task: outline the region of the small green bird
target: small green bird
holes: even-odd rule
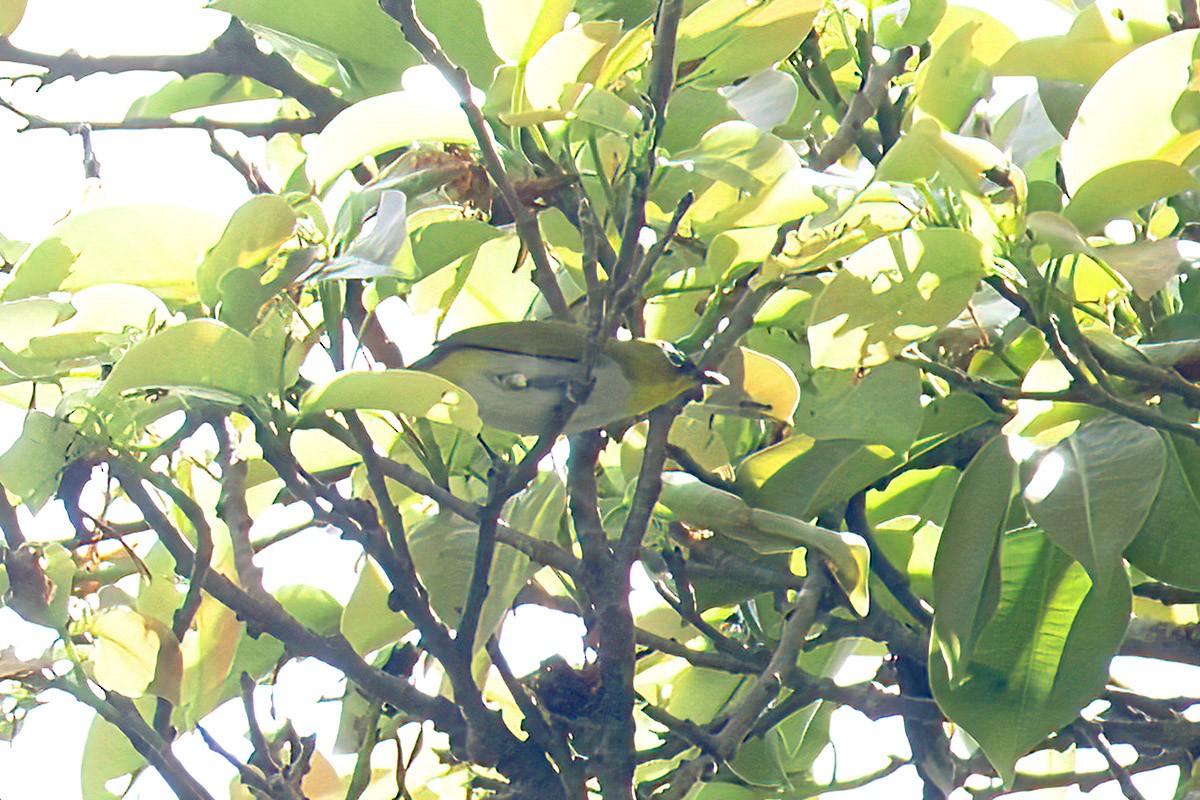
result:
[[[587,330],[575,324],[555,321],[524,321],[488,324],[459,331],[437,344],[432,353],[412,364],[412,368],[434,373],[465,389],[477,402],[481,419],[494,428],[524,435],[540,434],[562,402],[569,383],[585,381],[583,360],[588,341]],[[563,432],[569,434],[602,427],[645,414],[705,382],[705,374],[669,346],[642,340],[610,340],[595,358],[591,369],[592,390],[568,418]]]

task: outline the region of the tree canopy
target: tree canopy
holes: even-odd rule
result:
[[[229,25],[204,51],[182,55],[46,53],[21,47],[22,0],[0,6],[0,107],[26,131],[66,130],[80,141],[85,175],[103,183],[101,130],[208,130],[215,166],[236,170],[248,198],[231,216],[194,204],[80,204],[35,243],[0,237],[0,399],[24,414],[23,430],[0,460],[3,606],[55,637],[42,655],[0,650],[0,733],[11,740],[43,705],[80,702],[95,711],[79,771],[84,800],[117,798],[152,770],[183,800],[225,796],[175,745],[196,738],[236,770],[230,797],[791,800],[874,783],[912,765],[925,798],[996,797],[1019,790],[1110,784],[1133,800],[1139,773],[1176,767],[1179,799],[1194,796],[1200,694],[1127,685],[1109,673],[1118,655],[1200,666],[1200,295],[1197,291],[1200,19],[1195,2],[1029,0],[1071,18],[1061,32],[1025,39],[988,11],[938,0],[888,4],[795,0],[212,0]],[[555,360],[573,376],[537,384],[555,400],[537,436],[500,431],[486,403],[417,360],[460,331],[478,357]],[[50,119],[23,108],[5,89],[136,71],[170,76],[117,120]],[[592,431],[569,427],[607,359],[619,361],[630,392],[648,392],[658,355],[690,377],[651,412]],[[289,663],[319,660],[343,678],[333,745],[267,711]],[[504,655],[525,606],[575,617],[585,631],[583,663],[554,658],[517,675]],[[831,721],[843,710],[902,722],[905,741],[882,769],[831,772],[821,759],[856,748]],[[328,586],[294,577],[276,556],[302,537],[321,566],[327,542],[354,547],[353,567],[328,560]],[[630,368],[631,337],[672,344]],[[240,728],[212,725],[219,710],[240,709]],[[872,666],[847,682],[849,663]]]

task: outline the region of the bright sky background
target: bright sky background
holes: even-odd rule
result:
[[[197,131],[95,132],[92,140],[101,165],[102,187],[88,186],[83,179],[80,141],[59,130],[17,134],[18,120],[0,110],[0,171],[6,191],[0,193],[0,235],[36,243],[60,217],[89,204],[181,202],[229,214],[249,196],[240,176],[209,152],[207,134]],[[202,0],[30,0],[26,18],[12,40],[21,47],[55,54],[71,48],[85,55],[194,52],[204,48],[226,26],[226,15],[205,9]],[[79,796],[77,765],[92,713],[69,699],[32,712],[15,746],[0,744],[1,800],[71,800]],[[61,81],[37,93],[34,80],[2,87],[5,98],[30,111],[51,119],[120,120],[132,100],[165,84],[170,76],[138,74]],[[310,531],[272,548],[266,583],[312,583],[345,602],[351,588],[345,581],[330,584],[330,575],[352,573],[360,549],[322,531]],[[317,702],[342,695],[337,672],[311,660],[284,668],[275,696],[278,718],[290,717],[301,734],[324,730],[319,746],[328,755],[338,714],[337,704]],[[580,656],[579,621],[526,606],[506,630],[506,650],[518,674],[529,671],[557,647],[577,662]],[[874,723],[845,708],[834,716],[834,740],[852,744],[837,754],[838,777],[844,779],[883,766],[889,753],[908,754],[899,718]],[[1064,31],[1071,18],[1042,0],[968,2],[1000,17],[1023,37]],[[1200,670],[1170,666],[1148,670],[1136,659],[1118,659],[1113,671],[1121,680],[1146,693],[1171,696],[1196,683]],[[176,749],[218,799],[226,795],[232,770],[193,735],[183,737]],[[867,789],[837,795],[846,800],[884,797],[913,798],[921,793],[914,769],[907,767]],[[49,640],[6,609],[0,611],[0,648],[16,642],[26,657],[40,652]],[[221,708],[205,725],[235,754],[249,754],[240,736],[245,727],[240,707],[234,704]],[[1148,797],[1167,797],[1174,788],[1175,769],[1134,778]],[[874,659],[852,658],[838,678],[844,684],[868,679],[877,667]],[[0,410],[0,449],[18,433],[22,409]],[[155,775],[137,782],[130,798],[174,797]],[[230,136],[222,140],[254,161],[261,160],[262,141]],[[60,511],[52,507],[42,514],[43,528],[63,529]],[[1094,800],[1119,800],[1120,792],[1113,783],[1089,795]],[[1103,769],[1099,755],[1080,755],[1079,768]],[[834,755],[828,750],[820,762],[824,771],[833,769]],[[647,602],[652,593],[643,579],[637,602]],[[378,755],[383,766],[395,759],[385,746]],[[351,757],[334,758],[341,771],[352,765]],[[1082,796],[1072,788],[1054,796],[1064,798]]]

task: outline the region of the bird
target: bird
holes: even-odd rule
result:
[[[576,404],[565,421],[561,433],[572,434],[637,418],[708,382],[708,376],[669,344],[640,339],[609,339],[592,356],[590,372],[584,362],[591,339],[587,327],[554,319],[491,323],[462,330],[437,343],[431,353],[410,366],[439,376],[462,388],[477,402],[481,421],[494,428],[522,435],[541,435],[554,421],[554,415]]]

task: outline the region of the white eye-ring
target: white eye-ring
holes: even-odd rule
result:
[[[527,388],[528,384],[527,378],[523,373],[517,372],[510,373],[497,376],[497,380],[501,387],[510,390],[521,390]]]

